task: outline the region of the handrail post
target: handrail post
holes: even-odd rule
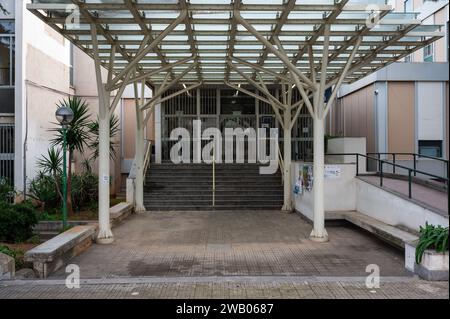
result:
[[[413,160],[414,158],[413,162],[414,172],[414,176],[417,176],[416,171],[416,154],[413,154]]]
[[[377,154],[378,162],[378,170],[380,173],[381,169],[381,154],[379,153]]]
[[[359,155],[360,154],[356,153],[356,176],[359,176]]]
[[[215,176],[215,159],[216,155],[215,144],[215,138],[213,141],[213,159],[212,163],[213,173],[213,193],[212,203],[213,209],[215,206],[215,193],[216,189]]]
[[[393,155],[393,165],[394,163],[393,168],[393,174],[396,174],[396,155],[395,153],[391,154]]]
[[[379,163],[380,163],[380,187],[383,187],[383,162],[381,159]]]
[[[408,195],[411,200],[412,197],[412,172],[410,168],[408,171]]]
[[[366,153],[366,172],[369,172],[369,156],[368,155],[370,154]]]

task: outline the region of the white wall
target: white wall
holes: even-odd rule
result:
[[[418,140],[444,140],[444,124],[445,116],[444,118],[445,98],[445,88],[443,82],[417,82],[417,108],[418,113],[417,117],[418,125]]]
[[[362,180],[356,179],[356,210],[359,212],[393,226],[403,226],[418,231],[420,226],[422,226],[426,223],[448,227],[448,218],[420,206],[409,201],[377,187]]]
[[[402,198],[371,184],[355,178],[356,172],[355,166],[351,164],[336,164],[335,166],[340,168],[341,173],[339,178],[325,178],[325,212],[341,212],[356,211],[392,226],[402,226],[418,231],[420,226],[424,226],[427,221],[429,224],[448,226],[448,218],[429,210],[410,201]],[[313,220],[313,205],[314,187],[311,192],[305,191],[300,195],[293,194],[293,200],[295,209],[310,220]],[[305,165],[310,165],[310,163],[294,162],[292,165],[292,185],[295,185],[299,175],[299,170]]]
[[[54,114],[57,102],[71,93],[69,82],[70,48],[69,42],[46,25],[25,8],[29,0],[15,1],[16,25],[16,72],[15,95],[15,124],[16,128],[15,169],[15,186],[19,192],[23,191],[25,178],[27,182],[37,174],[36,160],[47,151],[50,144],[49,139],[53,136],[48,130],[54,126],[50,123],[55,121]]]
[[[342,138],[337,138],[329,139],[328,142],[327,153],[332,154],[349,154],[349,153],[366,155],[366,137],[346,137]],[[356,163],[357,160],[359,161],[358,165],[359,173],[366,173],[366,161],[364,157],[360,156],[358,158],[354,155],[331,155],[326,157],[326,162],[329,163],[347,164],[352,163]]]
[[[333,164],[329,166],[335,166],[340,169],[340,177],[325,177],[325,211],[331,212],[344,211],[350,211],[355,210],[356,204],[355,180],[356,170],[355,165],[349,164]],[[313,206],[314,186],[313,190],[309,192],[305,190],[302,195],[293,194],[294,208],[300,212],[308,218],[312,220],[313,216]],[[299,172],[304,165],[311,165],[311,163],[293,162],[291,171],[292,185],[295,185],[298,179]]]

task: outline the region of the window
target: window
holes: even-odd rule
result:
[[[404,12],[412,12],[414,11],[413,6],[413,0],[405,0],[404,3]]]
[[[255,114],[255,99],[252,97],[242,93],[238,91],[228,90],[221,90],[221,114],[233,115],[248,114]]]
[[[406,63],[411,62],[412,62],[412,54],[411,54],[407,56],[406,56],[404,60]]]
[[[14,86],[15,68],[15,49],[14,26],[14,21],[10,20],[0,20],[0,86]]]
[[[430,156],[435,157],[442,157],[442,141],[440,140],[419,140],[419,154],[422,155]]]
[[[424,55],[424,62],[433,62],[434,58],[434,48],[433,44],[429,44],[423,49]]]

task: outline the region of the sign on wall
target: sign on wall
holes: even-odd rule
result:
[[[327,178],[339,178],[341,174],[341,169],[339,166],[333,165],[326,165],[325,168],[324,177]]]

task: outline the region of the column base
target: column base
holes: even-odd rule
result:
[[[138,214],[142,214],[146,212],[146,208],[144,206],[140,206],[135,208],[135,213]]]
[[[112,244],[114,241],[114,237],[109,237],[105,238],[97,238],[96,241],[97,244],[104,245]]]
[[[312,231],[309,238],[311,241],[318,242],[322,243],[330,241],[329,240],[329,239],[327,231],[324,228],[323,233],[324,234],[320,237],[316,236],[314,230],[312,230]]]
[[[284,204],[281,210],[282,212],[287,213],[292,213],[293,211],[293,207],[285,205]]]

